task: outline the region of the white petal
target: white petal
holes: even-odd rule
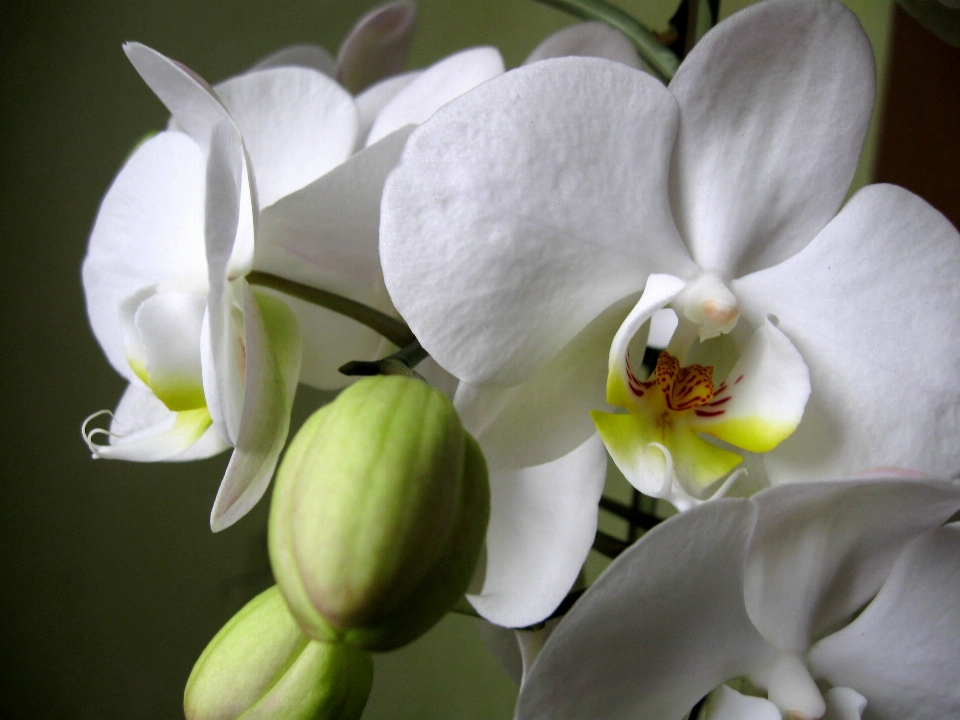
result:
[[[810,370],[812,394],[797,432],[764,458],[773,483],[847,476],[878,466],[907,468],[935,475],[950,475],[960,466],[960,382],[960,284],[960,235],[941,214],[907,191],[887,184],[863,188],[805,250],[784,263],[733,282],[731,286],[740,300],[742,314],[756,327],[769,312],[779,317],[779,329],[792,341]]]
[[[122,302],[138,291],[164,280],[184,276],[193,276],[205,281],[206,263],[203,238],[204,216],[204,158],[196,144],[181,133],[163,132],[140,145],[122,168],[103,200],[92,233],[82,272],[88,314],[95,336],[115,369],[129,380],[134,381],[134,374],[127,362],[121,325],[120,309]]]
[[[360,129],[357,137],[365,144],[366,140],[378,114],[402,89],[406,87],[420,75],[421,71],[413,71],[387,78],[371,86],[355,98],[360,117]]]
[[[242,295],[245,335],[246,382],[241,419],[234,451],[215,500],[210,519],[212,529],[216,532],[228,527],[248,512],[263,495],[268,486],[288,433],[291,408],[299,371],[301,349],[295,318],[282,301],[266,296],[256,297],[245,283]]]
[[[260,215],[254,264],[257,269],[276,274],[294,281],[338,293],[368,304],[383,288],[378,249],[378,234],[380,218],[380,200],[385,180],[399,157],[411,129],[404,129],[353,156],[349,160],[301,190],[264,209]]]
[[[218,132],[225,137],[230,136],[229,149],[231,172],[235,178],[239,196],[237,226],[231,239],[232,256],[227,267],[234,278],[249,271],[253,253],[253,235],[257,211],[259,206],[256,189],[252,181],[242,140],[239,136],[239,130],[227,110],[211,87],[195,73],[188,68],[139,43],[126,43],[123,48],[132,64],[173,115],[171,124],[184,131],[209,155],[213,136]],[[208,167],[206,209],[210,213],[210,180]],[[235,167],[237,161],[235,156],[240,156],[239,167]],[[232,202],[226,210],[232,212]],[[205,220],[209,227],[210,218]]]
[[[765,321],[750,337],[737,362],[723,383],[718,384],[712,401],[694,410],[696,422],[691,424],[697,431],[706,432],[732,445],[757,453],[768,452],[793,433],[800,422],[811,390],[809,372],[800,354],[787,337],[769,321]]]
[[[557,607],[574,584],[593,542],[597,525],[597,506],[603,489],[607,467],[606,455],[602,442],[595,435],[566,456],[547,464],[518,470],[491,473],[491,510],[486,543],[486,574],[481,593],[467,596],[479,613],[488,620],[502,626],[525,627],[543,620]]]
[[[668,308],[662,310],[656,311],[651,318],[651,323],[648,336],[647,343],[649,347],[660,349],[664,349],[668,346],[671,339],[678,326],[679,322],[676,312]]]
[[[297,67],[281,67],[244,74],[217,85],[215,90],[240,130],[254,170],[260,207],[267,207],[282,197],[306,185],[346,160],[355,148],[359,126],[359,114],[351,96],[333,80],[315,70]]]
[[[202,409],[178,413],[170,410],[147,389],[131,383],[124,393],[111,421],[109,431],[88,429],[87,425],[95,416],[89,417],[83,428],[84,439],[96,457],[142,462],[175,461],[193,460],[212,456],[229,447],[216,432],[206,411]],[[101,444],[97,441],[103,437],[109,439],[109,444]]]
[[[287,67],[292,66],[310,68],[318,71],[331,78],[335,75],[335,61],[326,49],[317,45],[301,44],[281,49],[264,58],[251,67],[251,71],[280,67]]]
[[[143,343],[145,367],[149,380],[150,390],[170,409],[176,411],[205,408],[201,370],[200,347],[201,329],[206,306],[206,297],[177,291],[158,292],[140,304],[133,319]]]
[[[650,271],[694,271],[670,218],[665,189],[668,161],[677,119],[673,99],[654,78],[616,63],[592,58],[562,58],[539,62],[503,75],[448,105],[415,131],[385,189],[381,230],[381,258],[390,296],[419,339],[443,367],[469,383],[516,384],[541,367],[607,307],[642,288]]]
[[[338,53],[336,77],[339,82],[352,93],[358,93],[377,81],[401,71],[413,37],[417,11],[415,3],[408,0],[399,0],[375,7],[359,20],[343,42]]]
[[[688,56],[669,85],[680,106],[681,121],[674,158],[670,195],[677,224],[695,259],[704,270],[735,276],[777,263],[805,246],[837,211],[848,189],[873,111],[875,83],[873,53],[855,15],[837,1],[772,0],[739,12],[707,34]]]
[[[508,388],[462,383],[458,386],[455,404],[466,429],[479,441],[491,471],[516,469],[546,463],[567,454],[597,432],[589,415],[591,410],[608,408],[604,400],[607,348],[629,305],[629,301],[610,308],[589,325],[547,364],[523,383]]]
[[[867,704],[866,698],[851,688],[841,687],[834,687],[827,691],[824,696],[827,704],[827,710],[823,720],[861,720],[863,712]]]
[[[716,694],[711,696],[709,708],[705,720],[781,720],[781,714],[778,708],[770,701],[759,697],[746,696],[723,684],[717,689]]]
[[[942,523],[960,508],[960,486],[940,482],[894,479],[789,485],[766,490],[753,497],[761,509],[747,565],[745,591],[747,607],[754,624],[772,644],[785,651],[804,651],[812,640],[847,619],[877,591],[905,544],[926,530]]]
[[[960,592],[960,528],[955,524],[931,532],[917,539],[903,552],[877,596],[852,624],[823,640],[811,649],[809,661],[819,674],[833,684],[854,688],[866,698],[869,716],[878,720],[938,720],[960,716],[960,652]]]
[[[499,51],[491,47],[480,47],[461,51],[438,62],[426,69],[413,81],[399,92],[380,112],[371,129],[366,144],[370,145],[405,125],[422,123],[442,106],[484,82],[503,73],[504,67]]]
[[[260,216],[255,261],[255,268],[314,287],[336,293],[391,314],[393,310],[384,286],[379,262],[378,237],[381,191],[386,177],[398,157],[410,130],[401,130],[357,154],[313,183],[264,210]],[[312,386],[332,389],[343,386],[348,381],[335,370],[349,360],[371,359],[380,341],[376,333],[355,321],[302,301],[290,301],[301,327],[305,344],[301,381]]]
[[[242,409],[244,380],[243,315],[233,298],[237,289],[228,280],[228,270],[237,242],[241,208],[241,188],[244,165],[239,135],[233,125],[225,121],[217,124],[212,135],[207,165],[205,235],[209,281],[207,327],[212,365],[204,368],[205,392],[212,407],[217,407],[214,418],[222,435],[236,445]]]
[[[207,304],[205,297],[173,290],[158,293],[141,303],[134,318],[139,334],[143,341],[146,370],[150,380],[150,388],[160,401],[172,410],[192,410],[206,406],[203,397],[203,381],[200,368],[200,333]]]
[[[210,86],[192,70],[146,46],[135,42],[128,42],[123,46],[127,57],[146,83],[172,114],[178,129],[183,129],[206,153],[214,125],[223,120],[229,120],[229,115]]]
[[[750,500],[721,500],[698,507],[662,523],[616,559],[589,591],[575,604],[545,646],[519,695],[517,718],[550,718],[554,720],[591,718],[643,720],[681,720],[699,699],[726,680],[743,674],[767,658],[769,649],[748,619],[743,603],[742,572],[756,511]]]
[[[524,61],[524,65],[550,58],[570,56],[583,56],[604,58],[616,61],[635,69],[641,69],[642,65],[636,50],[630,40],[619,31],[601,22],[586,22],[563,29],[553,34],[538,45]]]

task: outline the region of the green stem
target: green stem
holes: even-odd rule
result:
[[[673,52],[660,43],[656,35],[630,15],[602,0],[535,0],[543,4],[549,5],[585,20],[600,21],[620,31],[632,41],[641,57],[661,80],[667,82],[673,77],[679,65],[679,60]]]
[[[276,290],[285,294],[341,314],[369,327],[399,347],[404,348],[415,342],[416,338],[407,326],[401,321],[366,305],[334,293],[292,281],[266,272],[255,270],[246,275],[246,280],[251,284]]]

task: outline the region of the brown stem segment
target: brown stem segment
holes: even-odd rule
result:
[[[350,376],[401,375],[423,379],[413,368],[429,356],[416,339],[413,342],[392,355],[377,361],[350,361],[339,368],[339,373]]]

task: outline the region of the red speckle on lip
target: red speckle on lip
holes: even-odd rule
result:
[[[732,399],[732,396],[727,396],[709,403],[707,403],[707,407],[715,407],[724,404]]]

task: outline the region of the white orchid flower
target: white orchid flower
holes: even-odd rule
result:
[[[346,381],[335,369],[348,360],[374,356],[382,341],[376,333],[342,316],[295,299],[252,290],[245,278],[253,269],[341,295],[392,314],[380,271],[377,244],[380,194],[385,177],[398,156],[411,125],[464,90],[504,70],[498,51],[480,47],[452,56],[385,93],[376,84],[366,92],[378,94],[371,103],[354,97],[314,67],[269,64],[211,88],[192,71],[144,46],[132,43],[124,48],[139,73],[172,113],[171,128],[142,144],[124,166],[102,203],[82,272],[93,331],[115,369],[131,382],[107,430],[84,431],[96,457],[144,461],[196,459],[235,448],[210,517],[213,530],[225,528],[244,515],[264,493],[288,432],[290,406],[298,380],[320,387],[339,387]],[[95,442],[102,432],[110,443]]]
[[[594,58],[549,59],[502,75],[449,104],[413,133],[384,191],[380,257],[393,303],[436,362],[461,379],[456,404],[494,469],[513,470],[554,461],[585,444],[599,428],[615,461],[638,490],[686,507],[706,497],[711,485],[738,464],[741,450],[766,453],[754,472],[783,482],[849,476],[876,464],[946,474],[960,467],[960,386],[955,382],[960,366],[960,236],[947,220],[919,198],[897,187],[876,184],[857,193],[840,211],[874,107],[874,68],[870,47],[854,15],[833,0],[768,0],[730,17],[701,39],[667,88],[640,71]],[[643,351],[650,316],[669,305],[681,319],[662,370],[650,387],[629,356],[630,347]],[[532,535],[560,537],[562,521],[548,527],[530,507],[551,508],[574,481],[532,488],[507,523]],[[631,412],[594,415],[609,409],[607,401]]]
[[[548,639],[523,683],[516,712],[520,720],[569,718],[683,720],[700,699],[725,682],[747,680],[760,691],[746,697],[727,687],[713,694],[704,717],[714,720],[858,720],[862,718],[934,720],[960,715],[960,652],[960,524],[941,525],[960,509],[960,487],[955,483],[890,478],[844,482],[787,485],[766,490],[749,499],[727,499],[704,505],[664,522],[618,558],[576,604]]]

